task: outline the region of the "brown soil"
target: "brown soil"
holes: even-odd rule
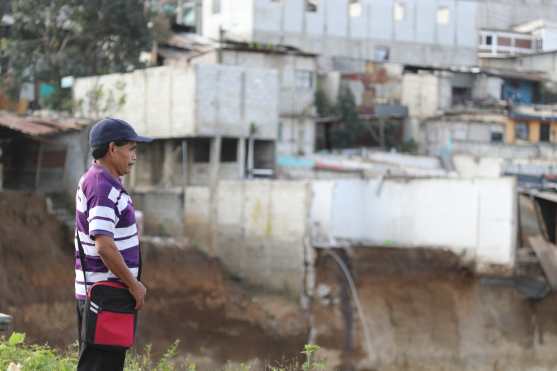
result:
[[[210,358],[214,361],[246,361],[256,358],[272,361],[298,356],[307,338],[307,322],[298,304],[281,296],[262,293],[252,294],[227,276],[218,260],[208,258],[196,250],[171,241],[143,242],[142,246],[145,266],[143,280],[149,290],[145,308],[140,314],[140,334],[138,345],[152,344],[155,354],[159,354],[177,338],[181,341],[179,349],[181,353]],[[45,199],[34,194],[17,192],[0,192],[0,311],[14,316],[14,330],[25,332],[30,341],[64,347],[74,342],[76,337],[75,306],[73,295],[72,235],[47,210]]]
[[[319,255],[316,272],[317,286],[323,285],[329,288],[329,294],[315,300],[312,313],[317,342],[338,357],[329,364],[349,364],[360,370],[372,369],[389,370],[520,370],[538,367],[551,370],[557,359],[553,350],[557,342],[557,295],[551,295],[540,301],[527,300],[511,286],[485,284],[460,263],[460,258],[448,252],[420,249],[410,250],[389,248],[353,249],[349,259],[372,340],[372,347],[381,359],[379,367],[369,362],[365,351],[362,324],[352,303],[354,349],[347,354],[344,338],[346,327],[341,304],[341,287],[344,280],[332,258],[324,253]]]

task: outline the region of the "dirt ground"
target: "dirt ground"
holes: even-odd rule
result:
[[[348,258],[371,338],[372,358],[368,357],[360,319],[353,300],[350,301],[348,313],[352,316],[351,323],[353,345],[350,349],[346,340],[347,316],[342,304],[344,278],[332,258],[326,254],[320,254],[317,265],[317,296],[312,311],[316,342],[324,347],[331,357],[329,364],[344,365],[344,369],[372,370],[521,370],[554,370],[557,364],[557,356],[554,351],[557,341],[557,296],[553,294],[542,300],[528,300],[509,285],[493,285],[472,274],[460,261],[459,257],[447,252],[422,249],[410,250],[388,248],[354,249]]]
[[[256,358],[272,361],[297,357],[306,341],[308,330],[306,318],[296,301],[276,294],[246,290],[240,283],[233,280],[225,273],[219,261],[208,257],[182,243],[157,239],[142,242],[144,269],[143,279],[149,291],[145,308],[140,314],[140,334],[138,345],[152,344],[154,354],[159,354],[177,339],[181,340],[179,350],[181,354],[208,360],[214,364],[230,361],[248,361]],[[45,199],[34,194],[17,192],[0,192],[0,311],[14,316],[14,330],[25,332],[30,341],[64,347],[74,342],[76,337],[73,286],[74,277],[72,235],[48,212]]]

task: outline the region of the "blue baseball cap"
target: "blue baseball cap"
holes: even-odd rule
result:
[[[146,137],[139,136],[130,124],[122,120],[109,117],[94,124],[89,135],[89,142],[90,146],[96,146],[116,141],[126,140],[132,142],[142,142],[147,143],[152,141],[154,139]]]

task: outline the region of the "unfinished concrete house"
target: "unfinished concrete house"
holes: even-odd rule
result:
[[[186,67],[198,64],[216,64],[248,68],[265,69],[277,71],[279,78],[280,91],[278,96],[280,117],[276,141],[278,155],[307,155],[313,153],[315,149],[315,118],[314,97],[317,84],[317,56],[313,54],[302,52],[296,48],[226,41],[219,44],[204,38],[189,34],[175,34],[158,48],[163,64],[168,65]]]
[[[88,117],[99,117],[99,106],[106,107],[109,100],[119,102],[108,112],[103,110],[102,115],[113,115],[128,121],[141,133],[156,139],[152,144],[140,148],[138,165],[129,177],[127,186],[135,192],[140,208],[147,208],[153,211],[145,220],[147,233],[183,234],[184,187],[191,186],[214,187],[218,181],[274,176],[275,154],[279,120],[279,109],[278,105],[279,83],[277,71],[207,64],[198,64],[186,68],[169,66],[152,68],[125,74],[117,74],[76,79],[74,87],[74,99],[81,103],[81,114]],[[163,224],[168,226],[169,230],[161,232],[158,228]]]

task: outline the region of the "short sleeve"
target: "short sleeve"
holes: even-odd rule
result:
[[[91,188],[88,193],[88,210],[89,210],[87,219],[89,227],[89,236],[94,239],[96,236],[103,235],[114,238],[115,227],[117,223],[117,207],[116,203],[120,193],[116,188],[109,184],[97,184],[96,186]]]

